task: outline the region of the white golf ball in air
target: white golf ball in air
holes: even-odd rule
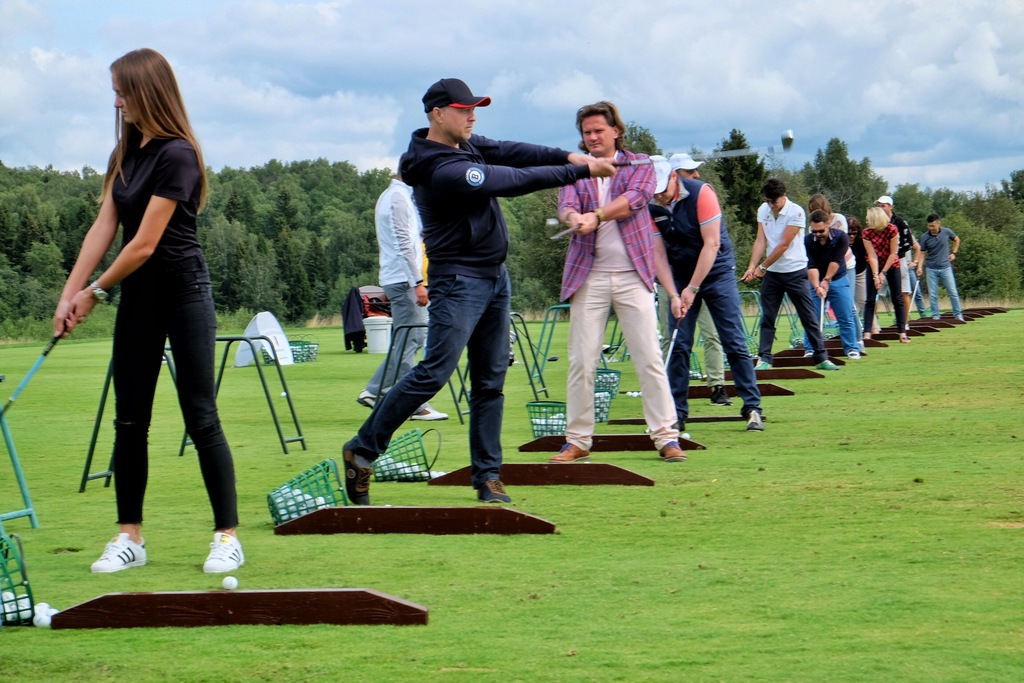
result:
[[[223,579],[222,583],[222,587],[227,590],[233,590],[237,588],[239,584],[237,578],[232,576],[228,576]]]

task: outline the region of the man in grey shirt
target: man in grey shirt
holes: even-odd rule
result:
[[[942,226],[938,214],[932,214],[927,217],[928,230],[921,234],[919,242],[924,260],[932,317],[939,320],[938,289],[940,282],[946,290],[951,302],[954,316],[959,320],[964,320],[952,266],[960,246],[960,239],[951,229]]]

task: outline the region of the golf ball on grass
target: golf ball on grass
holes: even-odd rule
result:
[[[34,626],[39,627],[51,627],[51,617],[49,613],[45,612],[39,612],[33,617],[32,622]]]
[[[681,436],[685,439],[689,439],[691,438],[689,433],[688,432],[684,432]]]
[[[281,397],[285,397],[287,396],[287,392],[281,392]]]
[[[239,584],[237,578],[232,576],[228,576],[223,579],[222,583],[222,587],[226,590],[236,590]]]

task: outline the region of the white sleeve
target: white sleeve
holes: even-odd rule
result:
[[[420,272],[420,237],[418,227],[418,216],[414,214],[416,207],[398,191],[391,196],[392,222],[397,249],[401,262],[401,269],[411,287],[415,287],[417,283],[422,281],[422,276]]]

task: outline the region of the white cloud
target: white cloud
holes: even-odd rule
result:
[[[939,177],[980,188],[1008,176],[1007,165],[1024,155],[1024,36],[1024,3],[984,0],[966,3],[949,0],[870,0],[856,4],[801,0],[783,6],[735,0],[674,6],[648,0],[624,4],[540,0],[500,3],[449,0],[442,6],[408,0],[372,3],[343,0],[325,2],[273,1],[211,3],[201,0],[104,8],[67,0],[0,0],[0,161],[8,165],[47,164],[70,168],[104,163],[112,140],[108,64],[119,54],[144,44],[162,51],[174,65],[211,165],[258,165],[271,158],[349,160],[361,168],[393,164],[413,128],[425,125],[419,97],[436,78],[456,76],[495,100],[476,127],[483,135],[568,147],[575,146],[574,113],[579,106],[600,99],[613,99],[627,119],[651,129],[664,149],[712,148],[737,127],[754,146],[776,144],[782,129],[793,128],[797,139],[787,163],[798,167],[835,136],[846,142],[854,159],[869,157],[875,168],[926,186]]]

